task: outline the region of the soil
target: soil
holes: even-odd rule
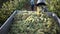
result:
[[[29,11],[33,11],[31,9],[31,5],[28,3],[27,2],[24,6],[25,9]],[[36,1],[38,0],[35,0],[34,11],[36,11]]]

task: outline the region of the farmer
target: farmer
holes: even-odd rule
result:
[[[33,12],[34,10],[34,0],[30,0],[31,8]]]
[[[39,11],[43,10],[47,10],[45,9],[46,3],[45,2],[47,1],[44,0],[38,0],[36,5],[37,7],[37,11],[41,10]]]
[[[39,6],[43,5],[46,6],[45,0],[38,0],[37,2],[37,6],[41,5]]]

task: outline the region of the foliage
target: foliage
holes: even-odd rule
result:
[[[58,28],[60,28],[57,23],[53,18],[49,17],[43,12],[42,11],[39,15],[39,17],[36,12],[33,12],[29,11],[31,12],[25,11],[24,12],[20,12],[16,15],[15,20],[15,22],[13,23],[11,28],[9,34],[58,34],[59,31],[60,33],[60,29]]]
[[[0,9],[2,7],[3,3],[4,3],[10,0],[0,0]]]
[[[14,1],[8,1],[5,3],[3,3],[3,5],[1,9],[0,10],[0,27],[6,20],[13,12],[17,7],[17,5],[18,3]]]
[[[23,10],[27,9],[24,7],[27,6],[29,4],[29,0],[19,0],[18,4],[19,2],[19,6],[17,8],[18,10],[22,10],[25,9]]]
[[[28,0],[20,0],[16,1],[18,0],[12,0],[14,1],[10,0],[4,3],[3,4],[2,8],[0,10],[0,24],[2,25],[6,20],[13,12],[15,10],[22,10],[24,6],[27,2],[26,1]]]
[[[47,2],[48,7],[49,11],[54,12],[60,17],[60,0],[46,0]]]

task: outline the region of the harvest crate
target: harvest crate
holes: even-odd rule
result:
[[[0,34],[7,34],[10,26],[13,21],[14,17],[17,12],[18,11],[14,11],[12,15],[11,13],[11,15],[5,22],[0,28]]]
[[[20,14],[27,13],[26,15],[30,13],[31,15],[32,11],[25,12],[25,11],[18,11],[18,14],[16,18],[17,18],[14,23],[15,23],[15,25],[13,23],[11,31],[8,33],[13,34],[14,32],[16,32],[16,34],[18,34],[20,31],[19,27],[18,26],[20,26],[21,23],[20,23],[20,21],[18,21],[20,18],[19,16],[21,16]],[[58,21],[56,23],[58,23],[58,25],[60,25],[60,22],[59,23],[60,20],[55,13],[52,13],[52,12],[45,12],[46,14],[51,17],[54,18],[55,21]],[[16,29],[14,28],[16,26],[17,28]],[[25,18],[24,16],[23,17]],[[11,32],[13,32],[11,33]],[[60,33],[58,32],[60,34]],[[34,12],[33,12],[34,13]],[[17,21],[18,21],[18,22]],[[15,22],[16,22],[16,23]],[[54,24],[55,25],[55,24]],[[53,27],[54,28],[54,27]],[[23,28],[22,28],[23,29]],[[17,31],[16,31],[17,30]],[[19,32],[18,31],[19,31]]]
[[[58,22],[59,26],[60,24],[60,20],[58,16],[54,13],[50,12],[46,12],[47,15],[53,17],[51,18],[55,18],[53,19]]]

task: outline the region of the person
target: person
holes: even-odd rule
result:
[[[39,9],[40,10],[44,12],[47,12],[46,1],[45,0],[38,0],[36,6],[37,6],[37,8],[39,8],[40,7],[41,9]],[[38,9],[37,10],[38,10]]]
[[[37,2],[37,6],[42,5],[46,6],[46,3],[45,2],[47,1],[43,0],[38,0]]]
[[[31,8],[32,11],[34,11],[34,0],[30,0]]]

